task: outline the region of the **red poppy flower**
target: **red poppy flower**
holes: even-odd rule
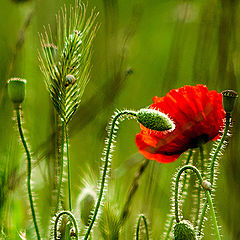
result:
[[[196,86],[185,86],[181,88],[172,90],[163,97],[154,97],[153,100],[154,104],[150,105],[150,109],[155,109],[168,115],[172,119],[175,124],[175,128],[169,131],[164,131],[162,132],[148,129],[140,124],[141,129],[141,133],[136,135],[136,143],[139,149],[139,152],[144,155],[148,159],[155,160],[159,162],[166,163],[176,160],[182,153],[191,148],[197,147],[200,143],[204,143],[209,141],[219,139],[222,128],[223,130],[225,113],[222,103],[222,94],[213,90],[209,91],[205,85],[198,85]]]

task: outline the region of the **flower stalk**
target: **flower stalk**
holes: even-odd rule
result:
[[[203,179],[201,174],[197,168],[193,166],[189,165],[186,165],[179,170],[177,174],[175,188],[175,217],[178,224],[180,221],[178,211],[178,197],[179,181],[182,173],[188,169],[193,171],[196,175],[199,181],[199,184],[202,185]],[[217,240],[220,240],[220,234],[219,232],[214,209],[211,196],[209,191],[211,190],[204,188],[205,194],[210,208],[210,212],[211,214],[214,227],[216,238],[217,236]]]
[[[92,218],[84,237],[84,240],[86,240],[89,238],[92,228],[97,217],[98,212],[100,207],[105,185],[108,169],[109,165],[109,161],[112,145],[113,140],[116,135],[116,131],[117,131],[116,127],[119,119],[125,115],[136,117],[136,113],[135,111],[131,111],[125,110],[127,111],[122,111],[117,113],[113,118],[110,124],[110,130],[108,138],[106,145],[106,151],[104,160],[104,164],[103,168],[102,177],[98,198],[93,214]]]
[[[26,153],[27,159],[27,186],[29,199],[32,216],[37,238],[39,240],[41,239],[40,234],[37,223],[35,210],[34,207],[33,198],[31,188],[31,157],[30,152],[27,145],[26,140],[25,140],[22,128],[20,112],[20,106],[16,107],[15,107],[17,118],[17,120],[18,128],[22,143],[24,147]]]

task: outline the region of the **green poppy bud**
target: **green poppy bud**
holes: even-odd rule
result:
[[[196,235],[193,226],[188,221],[184,220],[184,221],[177,223],[174,227],[174,239],[177,240],[196,240]]]
[[[238,96],[237,92],[236,92],[232,90],[226,90],[222,92],[223,98],[223,107],[226,112],[227,113],[231,113],[233,110],[235,103],[235,101]]]
[[[15,78],[10,78],[8,82],[8,93],[9,97],[13,103],[17,106],[18,106],[24,101],[25,95],[25,89],[26,81],[25,79]]]
[[[94,206],[96,198],[96,194],[93,190],[89,188],[85,188],[80,195],[79,198],[80,205],[80,209],[81,219],[85,226],[86,224],[86,227],[89,223],[90,216],[91,212],[94,208]]]
[[[174,129],[175,126],[172,120],[165,114],[159,111],[151,109],[142,109],[138,111],[136,115],[137,117],[138,122],[147,128],[153,130],[159,131],[163,131],[167,130]]]

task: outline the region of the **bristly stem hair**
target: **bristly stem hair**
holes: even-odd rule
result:
[[[217,147],[214,152],[213,156],[211,160],[209,170],[210,170],[210,174],[209,179],[212,186],[213,186],[214,182],[215,169],[216,165],[216,161],[221,150],[224,144],[224,142],[227,136],[230,126],[231,115],[230,114],[226,114],[225,126],[224,131],[219,143],[218,143]],[[207,200],[206,200],[202,209],[202,211],[200,217],[198,228],[198,236],[201,236],[202,228],[205,216],[207,209],[208,204]]]
[[[42,50],[39,54],[40,67],[46,79],[46,84],[52,101],[58,115],[62,123],[62,147],[58,189],[57,198],[56,211],[58,211],[62,181],[63,171],[63,155],[65,155],[64,146],[66,142],[66,146],[68,181],[69,209],[71,210],[70,170],[68,147],[67,124],[72,118],[79,105],[82,96],[89,79],[91,58],[92,54],[92,42],[98,26],[95,23],[97,15],[93,10],[88,18],[86,18],[86,6],[80,1],[76,0],[74,8],[72,5],[68,12],[66,7],[62,8],[56,17],[57,23],[57,35],[54,39],[50,26],[45,27],[45,33],[40,34],[40,38]]]
[[[84,237],[84,240],[88,239],[91,232],[91,230],[97,217],[98,212],[100,207],[102,198],[103,198],[104,188],[107,176],[107,174],[109,166],[110,156],[112,148],[112,144],[116,136],[118,121],[122,119],[122,120],[127,119],[126,116],[135,117],[136,117],[136,112],[127,110],[123,111],[121,111],[116,113],[112,119],[110,123],[109,128],[108,138],[106,142],[106,146],[103,160],[104,160],[103,172],[102,173],[102,178],[99,191],[98,198],[91,220]],[[126,114],[125,118],[122,117]]]
[[[27,159],[27,186],[29,199],[32,216],[36,233],[37,237],[38,240],[41,240],[40,234],[37,223],[35,211],[34,206],[32,193],[31,188],[31,157],[30,152],[27,145],[26,140],[25,140],[22,128],[20,112],[20,108],[19,106],[15,108],[17,117],[17,121],[19,132],[21,139],[23,145],[26,153]]]
[[[185,165],[179,170],[176,177],[175,190],[175,212],[176,222],[179,223],[180,221],[178,211],[178,197],[179,181],[182,173],[187,170],[192,170],[196,175],[199,181],[199,184],[202,185],[203,179],[201,174],[197,168],[193,166],[189,165]],[[209,189],[204,188],[204,190],[206,197],[206,201],[208,202],[212,219],[215,232],[217,240],[221,240],[220,235],[218,228],[216,217],[212,200],[211,196],[210,191]]]

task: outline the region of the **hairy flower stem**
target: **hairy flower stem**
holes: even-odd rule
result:
[[[231,116],[228,112],[226,115],[225,126],[224,132],[220,141],[215,151],[210,164],[210,182],[212,186],[214,182],[214,181],[215,163],[218,155],[221,149],[230,127],[230,122]],[[201,233],[204,220],[208,204],[207,198],[202,209],[202,211],[200,217],[198,228],[198,236],[201,236]]]
[[[183,198],[183,204],[185,201],[184,192],[186,191],[187,175],[186,171],[184,174],[184,176],[182,182],[181,198],[182,196]],[[168,240],[169,238],[169,236],[171,232],[174,221],[174,218],[176,217],[172,216],[169,224],[168,229],[166,233],[165,240]],[[190,149],[189,152],[185,165],[188,165],[190,161],[193,151],[194,150]]]
[[[68,142],[68,134],[66,126],[65,127],[66,142],[66,146],[67,160],[67,164],[68,180],[68,190],[69,206],[69,210],[72,211],[71,200],[71,184],[70,169],[70,161],[69,157]]]
[[[200,209],[201,199],[201,187],[199,184],[197,195],[197,207],[195,217],[195,225],[196,227],[198,222]],[[201,175],[204,176],[204,155],[203,146],[202,144],[199,146],[200,156],[201,171]]]
[[[55,220],[54,225],[54,240],[55,240],[59,239],[57,237],[57,228],[58,222],[61,216],[64,215],[68,215],[71,219],[73,223],[75,230],[74,234],[75,238],[76,239],[78,240],[78,228],[76,220],[72,213],[69,211],[63,211],[59,213],[58,214]]]
[[[40,234],[37,223],[33,200],[31,188],[31,156],[25,139],[24,136],[21,123],[20,111],[20,107],[18,106],[14,109],[16,109],[17,121],[19,131],[22,143],[24,147],[27,157],[27,186],[29,199],[32,215],[32,216],[37,237],[38,240],[40,240],[41,239]]]
[[[135,176],[130,187],[129,191],[128,196],[125,203],[122,211],[120,217],[120,221],[121,225],[123,225],[129,213],[129,208],[135,194],[138,188],[139,184],[139,180],[142,175],[147,167],[149,163],[149,161],[148,159],[144,159],[140,166],[138,171]]]
[[[65,123],[66,122],[62,121],[62,138],[61,147],[62,145],[61,150],[61,156],[60,169],[59,180],[57,194],[57,202],[55,212],[56,213],[58,212],[60,199],[61,189],[63,175],[64,161],[64,149],[65,137],[64,139],[65,135]]]
[[[177,223],[180,222],[178,211],[178,194],[179,182],[181,174],[188,169],[194,171],[199,181],[200,186],[201,185],[203,180],[202,176],[198,169],[196,167],[189,165],[185,165],[187,166],[182,167],[177,174],[176,180],[175,191],[175,215]],[[210,208],[210,212],[211,214],[215,232],[217,239],[217,240],[221,240],[216,219],[216,217],[213,205],[212,200],[210,193],[210,191],[204,188],[205,195]]]
[[[107,143],[106,146],[106,151],[104,161],[104,165],[102,174],[102,178],[99,193],[98,198],[92,218],[85,235],[83,240],[87,240],[88,239],[92,228],[96,219],[100,206],[103,195],[106,178],[108,169],[109,161],[109,157],[111,150],[111,148],[116,129],[115,129],[118,119],[124,115],[127,115],[136,116],[136,112],[127,110],[118,113],[114,116],[110,124],[110,130]]]
[[[140,240],[139,239],[140,225],[141,219],[143,220],[146,234],[146,239],[149,240],[149,237],[148,226],[146,217],[142,214],[141,214],[138,219],[136,231],[136,240]]]

